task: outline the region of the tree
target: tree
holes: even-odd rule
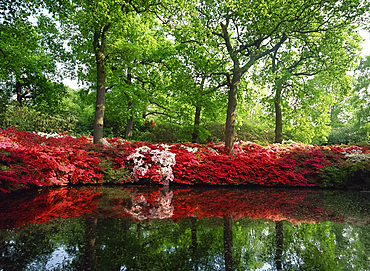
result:
[[[0,31],[1,35],[0,44],[0,79],[3,83],[3,91],[13,94],[8,96],[8,100],[14,95],[19,106],[26,104],[33,106],[42,111],[48,113],[57,113],[62,110],[62,99],[66,94],[66,88],[59,82],[60,76],[56,63],[67,57],[62,45],[62,41],[59,35],[55,20],[50,17],[40,14],[35,1],[7,3],[5,0],[4,9],[4,13],[0,13],[1,17]]]
[[[322,106],[319,108],[322,110],[320,114],[328,115],[325,121],[320,121],[311,114],[311,119],[306,121],[309,126],[314,127],[321,127],[322,132],[318,133],[324,137],[327,132],[323,132],[329,123],[329,107],[334,103],[334,96],[340,97],[347,92],[350,87],[347,78],[346,72],[352,69],[358,57],[360,49],[359,43],[361,39],[352,27],[337,28],[318,33],[313,36],[303,36],[298,40],[288,38],[285,45],[277,48],[271,55],[271,64],[264,67],[261,74],[271,71],[271,75],[267,74],[258,78],[265,78],[265,85],[273,81],[272,91],[274,96],[273,100],[275,115],[275,143],[282,143],[283,135],[282,100],[286,99],[285,105],[289,107],[298,107],[304,110],[304,99],[310,97],[310,103],[306,103],[311,111],[312,103],[320,104],[320,101],[327,101],[326,109]],[[285,116],[288,120],[292,121],[297,114],[292,114]]]
[[[163,27],[151,13],[137,14],[132,13],[132,19],[126,25],[122,25],[120,30],[116,32],[116,41],[112,46],[111,60],[108,67],[107,80],[109,91],[107,94],[109,106],[107,109],[108,119],[116,123],[121,127],[126,126],[120,129],[128,139],[133,136],[134,123],[142,123],[147,116],[156,112],[153,109],[155,103],[162,104],[159,97],[159,93],[166,92],[165,88],[167,85],[161,63],[173,50],[172,42],[166,39]],[[148,110],[150,104],[152,109]]]
[[[170,87],[177,90],[173,96],[175,105],[171,107],[178,110],[183,107],[186,111],[190,111],[184,104],[193,108],[192,113],[191,117],[193,124],[188,126],[192,127],[189,129],[192,134],[191,141],[196,142],[207,134],[204,130],[202,135],[201,123],[205,124],[210,121],[215,121],[220,115],[219,111],[224,101],[224,89],[229,83],[224,71],[227,64],[223,56],[221,56],[212,48],[217,45],[211,42],[215,40],[206,39],[207,32],[199,30],[199,26],[189,30],[193,26],[182,26],[174,31],[176,51],[174,56],[175,60],[171,59],[166,66],[169,67],[172,80]],[[190,123],[189,118],[184,118],[185,112],[180,112],[185,122]],[[202,42],[198,41],[205,40]]]
[[[369,62],[369,56],[365,56],[356,68],[351,82],[352,88],[346,96],[341,99],[331,107],[331,121],[333,129],[330,132],[328,140],[328,144],[337,144],[355,142],[365,142],[369,140],[370,128],[369,129],[370,113],[368,104],[369,102]]]
[[[111,58],[116,52],[112,51],[117,40],[118,34],[113,34],[125,27],[129,27],[130,19],[135,21],[135,17],[131,14],[140,14],[149,13],[153,14],[163,22],[162,16],[174,11],[175,10],[168,11],[173,7],[171,1],[166,2],[148,1],[140,1],[136,2],[129,0],[102,0],[86,1],[74,1],[76,11],[75,15],[69,17],[68,31],[73,30],[71,45],[80,62],[86,71],[79,74],[81,79],[88,79],[96,82],[96,88],[97,92],[96,97],[95,115],[94,130],[94,144],[102,144],[105,104],[105,95],[107,88],[106,68]],[[94,69],[96,77],[89,74]],[[94,59],[90,56],[93,51]]]
[[[231,63],[228,72],[231,78],[228,94],[229,94],[225,133],[225,146],[233,152],[234,133],[238,88],[243,75],[261,59],[269,55],[289,39],[298,38],[302,36],[308,36],[351,23],[359,18],[370,4],[365,1],[324,1],[314,1],[310,0],[302,1],[247,1],[221,1],[207,0],[197,6],[202,27],[207,28],[210,34],[218,39],[220,52],[228,56]]]
[[[65,30],[71,34],[69,44],[75,56],[75,61],[85,70],[79,71],[79,76],[80,80],[84,80],[88,79],[91,83],[95,81],[96,91],[95,113],[94,126],[94,144],[102,144],[105,106],[106,82],[106,64],[109,58],[109,44],[110,32],[114,32],[118,24],[124,24],[127,19],[124,12],[121,10],[125,2],[124,1],[108,0],[101,1],[97,0],[91,1],[74,1],[74,13],[63,20]],[[95,77],[91,74],[95,70]]]
[[[355,117],[354,115],[355,123],[355,127],[359,134],[362,134],[362,137],[365,141],[370,139],[370,85],[370,56],[366,56],[366,57],[362,59],[358,67],[355,72],[355,77],[356,79],[354,89],[354,94],[350,100],[355,109]]]

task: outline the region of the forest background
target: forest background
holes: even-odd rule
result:
[[[102,138],[119,136],[130,140],[156,142],[225,142],[231,149],[234,141],[275,142],[291,141],[317,144],[370,143],[370,56],[361,52],[366,45],[358,33],[369,33],[369,3],[365,1],[220,1],[135,1],[131,0],[59,1],[38,0],[20,1],[4,0],[0,5],[0,128],[15,126],[21,130],[50,133],[68,132],[74,135],[94,135],[94,143],[101,143]],[[73,89],[65,85],[66,79],[78,80],[79,88]]]

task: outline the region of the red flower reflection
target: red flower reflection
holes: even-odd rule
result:
[[[15,199],[9,196],[4,197],[0,202],[0,229],[12,229],[30,223],[45,223],[54,218],[70,218],[82,216],[128,218],[137,221],[156,219],[169,219],[177,221],[187,217],[195,217],[199,219],[214,217],[232,216],[235,220],[243,217],[254,219],[285,220],[295,224],[301,222],[312,223],[326,221],[342,222],[347,220],[344,213],[331,210],[320,203],[320,194],[309,190],[246,189],[242,190],[220,189],[211,190],[191,189],[178,189],[170,192],[167,188],[149,189],[136,186],[128,188],[115,188],[85,187],[72,189],[64,188],[41,192],[35,195]],[[368,224],[370,220],[360,222]]]

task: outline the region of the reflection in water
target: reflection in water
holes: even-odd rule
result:
[[[232,220],[232,216],[230,215],[226,215],[226,213],[223,217],[223,230],[224,248],[225,268],[226,271],[228,271],[235,270],[234,257],[233,249],[234,249],[233,245],[233,241]]]
[[[171,190],[135,186],[122,188],[87,187],[76,189],[66,189],[47,190],[21,197],[4,195],[0,200],[0,270],[367,270],[370,265],[370,229],[369,194],[345,191],[322,191],[269,189],[263,190],[241,190],[219,189],[213,190],[187,189]]]
[[[160,195],[156,199],[156,204],[151,206],[151,205],[142,193],[139,197],[136,191],[131,194],[131,209],[124,208],[125,212],[129,214],[134,218],[140,221],[148,219],[162,219],[171,218],[173,215],[174,207],[172,204],[173,192],[168,190],[168,186],[165,186],[163,190],[160,191]]]
[[[275,252],[276,268],[278,270],[282,270],[282,265],[283,247],[283,231],[284,233],[283,226],[283,221],[276,221],[275,223],[276,241],[276,254]]]
[[[138,198],[136,195],[137,194],[132,194],[131,198],[132,206],[130,210],[129,210],[126,208],[123,209],[129,214],[136,219],[140,221],[144,220],[148,218],[146,214],[145,215],[145,210],[149,205],[144,195],[140,195]]]
[[[96,270],[96,244],[97,232],[97,228],[98,218],[88,217],[86,218],[85,219],[85,232],[84,261],[84,270]]]

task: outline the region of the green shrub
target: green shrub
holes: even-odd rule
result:
[[[168,142],[172,143],[179,142],[191,142],[191,132],[188,127],[185,127],[178,124],[172,123],[158,123],[153,127],[147,130],[143,130],[134,134],[133,139],[138,141],[159,142]]]
[[[347,161],[341,164],[338,164],[327,167],[320,170],[320,178],[316,182],[317,185],[323,187],[347,188],[360,187],[370,187],[370,159],[365,161],[358,161],[354,162],[350,161]]]
[[[130,175],[130,174],[129,170],[123,168],[119,169],[114,169],[113,166],[113,162],[108,158],[101,161],[99,165],[103,174],[103,183],[118,184],[123,182],[121,181],[128,179]]]
[[[363,161],[354,162],[349,169],[349,184],[352,186],[366,186],[370,188],[370,158],[369,160]]]
[[[144,125],[138,129],[134,135],[133,139],[138,141],[159,142],[169,142],[173,143],[178,142],[190,142],[192,139],[192,135],[195,127],[191,125],[181,125],[174,123],[157,123],[154,125],[149,125],[144,123]],[[272,142],[274,138],[274,132],[268,127],[253,122],[249,122],[235,130],[235,141],[252,141],[258,143]],[[215,122],[198,127],[198,137],[197,142],[204,144],[210,142],[223,142],[225,139],[225,123]]]
[[[210,123],[203,126],[210,134],[207,138],[207,142],[224,142],[225,140],[225,123],[217,122],[213,122],[215,123]]]
[[[265,125],[254,122],[252,122],[246,121],[242,126],[237,129],[236,134],[236,141],[250,141],[258,143],[264,143],[268,142],[272,143],[274,139],[274,131],[270,128]]]
[[[3,128],[7,128],[13,126],[21,130],[32,132],[57,133],[68,132],[73,132],[77,121],[77,117],[68,114],[50,115],[43,113],[37,111],[31,108],[27,107],[12,106],[6,109],[4,116],[3,123],[1,124]]]
[[[349,125],[349,126],[334,128],[331,130],[328,136],[328,140],[326,144],[332,145],[335,144],[347,144],[355,142],[367,142],[369,145],[369,140],[370,138],[368,134],[369,133],[367,130],[367,126],[365,126],[361,128],[359,128],[353,125]]]
[[[323,187],[337,187],[335,188],[345,187],[348,185],[349,177],[348,166],[344,165],[334,165],[321,169],[320,172],[320,177],[316,182],[317,185]]]

